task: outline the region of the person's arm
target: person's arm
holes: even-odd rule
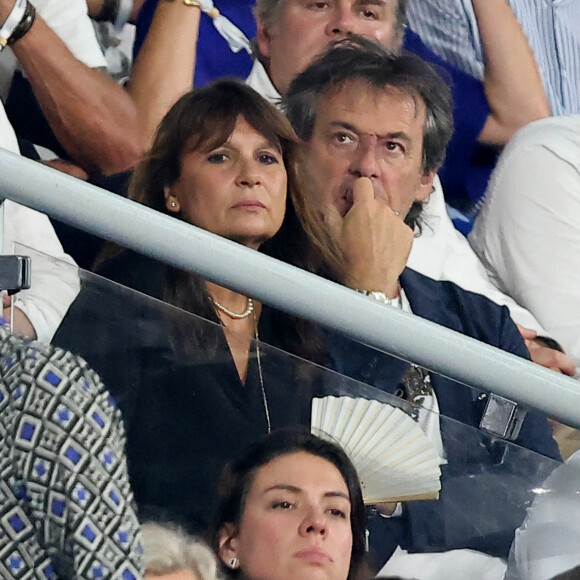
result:
[[[484,81],[485,91],[491,111],[479,137],[479,141],[486,144],[501,146],[505,145],[517,130],[530,122],[550,115],[549,106],[535,59],[524,33],[513,12],[505,0],[471,0],[478,24],[485,58]]]
[[[6,199],[4,203],[4,214],[3,251],[7,254],[12,253],[31,256],[31,287],[13,296],[15,308],[15,330],[27,336],[34,336],[45,343],[50,341],[73,300],[79,292],[80,282],[76,266],[71,258],[64,251],[47,216]],[[9,309],[4,311],[5,316],[9,319]]]
[[[75,57],[56,34],[50,29],[38,13],[31,29],[26,35],[11,46],[28,79],[43,113],[56,136],[75,162],[90,174],[96,172],[107,174],[119,172],[135,164],[142,151],[137,136],[136,111],[131,99],[122,88],[100,71],[89,68]],[[13,0],[0,0],[0,21],[4,21],[12,9]]]
[[[193,72],[195,68],[197,41],[201,11],[198,5],[185,4],[183,0],[163,1],[158,3],[153,20],[143,45],[135,62],[128,90],[137,107],[139,128],[141,141],[147,149],[150,146],[156,129],[162,118],[176,101],[185,93],[193,88]]]

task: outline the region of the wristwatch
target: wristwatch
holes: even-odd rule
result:
[[[366,296],[368,296],[383,304],[391,306],[399,307],[400,303],[400,297],[390,298],[382,291],[370,290],[357,290],[356,291]]]

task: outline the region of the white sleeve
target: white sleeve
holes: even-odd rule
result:
[[[505,150],[492,176],[484,205],[476,221],[470,240],[492,277],[517,300],[532,311],[551,336],[559,341],[576,364],[580,364],[580,116],[549,118],[529,125],[517,134]]]
[[[440,181],[437,177],[434,183],[435,189],[425,206],[423,213],[423,233],[414,240],[407,266],[435,280],[451,281],[465,290],[483,295],[498,304],[507,306],[514,321],[523,326],[544,333],[541,325],[531,313],[517,304],[515,300],[501,291],[491,281],[483,265],[463,235],[455,229],[447,213]]]
[[[99,46],[92,24],[88,15],[88,8],[85,0],[30,0],[46,23],[61,39],[76,58],[91,68],[106,67],[106,60]]]
[[[15,303],[27,316],[35,329],[38,339],[45,342],[50,341],[72,302],[80,290],[80,284],[76,266],[71,257],[65,254],[51,224],[46,215],[40,213],[6,199],[4,208],[3,254],[18,253],[31,256],[31,288],[20,292]],[[27,253],[27,248],[15,247],[15,244],[21,244],[33,250]]]
[[[0,147],[17,154],[20,154],[18,142],[13,128],[8,119],[2,102],[0,100]]]

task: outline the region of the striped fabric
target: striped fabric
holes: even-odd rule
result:
[[[527,36],[538,63],[553,115],[580,114],[580,0],[508,0]],[[477,25],[470,0],[409,0],[407,14],[409,24],[435,52],[457,67],[481,79],[483,75],[483,57]]]

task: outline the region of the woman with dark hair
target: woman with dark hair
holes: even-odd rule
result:
[[[341,448],[305,431],[285,429],[273,433],[250,446],[240,458],[227,465],[222,474],[218,490],[219,503],[210,532],[211,545],[222,562],[229,578],[242,577],[248,580],[300,580],[314,577],[329,580],[360,580],[370,577],[365,560],[365,536],[366,516],[360,484],[354,466]]]
[[[173,521],[195,534],[205,530],[214,502],[215,485],[223,466],[248,444],[275,428],[309,423],[314,373],[299,360],[264,349],[263,342],[315,361],[324,357],[323,341],[315,326],[274,310],[236,292],[131,251],[110,245],[97,263],[97,273],[178,308],[171,308],[99,282],[86,285],[64,320],[54,341],[83,355],[96,368],[122,410],[128,434],[127,456],[132,483],[141,519]],[[297,207],[305,224],[310,222],[298,193],[292,190],[292,157],[296,138],[286,118],[253,90],[235,81],[222,81],[184,95],[161,122],[153,146],[136,171],[129,194],[136,201],[231,240],[303,268],[312,269],[319,259],[297,216]]]
[[[298,139],[286,117],[248,86],[234,80],[217,82],[186,94],[172,107],[159,126],[151,149],[137,168],[130,186],[129,197],[142,204],[281,260],[311,271],[321,261],[309,239],[315,240],[317,247],[331,246],[330,239],[322,240],[319,228],[310,227],[313,217],[294,184],[294,149]],[[226,330],[246,337],[241,343],[228,340],[242,382],[245,376],[249,340],[255,337],[262,306],[252,299],[211,283],[196,275],[165,267],[163,275],[151,279],[150,268],[127,268],[128,252],[111,243],[97,260],[96,269],[98,273],[209,320],[219,322]],[[284,316],[274,315],[285,350],[317,360],[321,348],[311,324]],[[202,332],[195,337],[206,349],[213,340]],[[334,250],[327,250],[329,257],[337,254]],[[331,265],[339,271],[338,260]],[[308,238],[302,224],[308,228]]]

